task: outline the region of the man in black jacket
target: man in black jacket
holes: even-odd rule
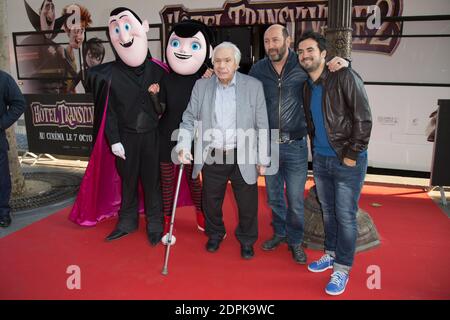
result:
[[[287,242],[295,262],[302,264],[306,263],[306,255],[301,246],[303,240],[304,224],[304,201],[303,197],[308,167],[308,154],[306,138],[307,132],[304,113],[302,89],[308,75],[300,66],[296,53],[289,49],[291,41],[288,31],[284,26],[276,24],[269,27],[264,34],[264,44],[267,57],[257,62],[250,71],[249,75],[256,77],[263,83],[272,141],[271,157],[272,161],[271,168],[266,173],[266,187],[269,204],[272,210],[272,224],[274,231],[273,238],[263,243],[262,250],[274,250],[280,243]],[[336,57],[329,63],[329,69],[333,70],[348,66],[348,62],[342,58]],[[284,190],[285,184],[287,203],[285,199]]]
[[[300,64],[308,73],[310,78],[304,86],[304,105],[308,128],[313,148],[313,171],[319,200],[323,213],[325,236],[325,254],[318,260],[309,264],[308,269],[313,272],[321,272],[333,268],[331,279],[325,290],[327,294],[336,295],[343,293],[349,278],[349,272],[353,263],[357,237],[357,220],[358,202],[367,167],[367,151],[372,125],[370,108],[363,81],[353,69],[343,69],[335,73],[330,73],[325,66],[326,48],[326,41],[322,34],[311,32],[303,35],[298,43],[298,51]]]
[[[158,111],[152,101],[148,89],[150,84],[160,82],[164,72],[162,68],[150,59],[146,34],[149,30],[148,21],[142,21],[134,12],[129,9],[121,7],[113,10],[110,15],[109,24],[109,33],[111,42],[117,55],[117,61],[112,65],[110,90],[105,132],[116,159],[117,170],[122,179],[122,200],[118,224],[111,234],[105,239],[109,241],[118,239],[134,231],[138,228],[139,217],[138,212],[138,181],[142,182],[147,223],[147,233],[150,244],[155,245],[160,241],[163,229],[163,219],[161,201],[161,191],[159,181],[159,159],[158,155],[159,143],[157,126],[158,122]]]
[[[26,105],[25,100],[19,88],[13,78],[8,74],[0,70],[0,227],[7,227],[11,224],[10,208],[9,203],[11,191],[11,183],[8,160],[8,154],[9,146],[6,137],[6,130],[15,123],[25,110]]]

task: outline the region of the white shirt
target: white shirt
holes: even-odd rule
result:
[[[236,148],[236,116],[237,111],[236,104],[236,73],[235,73],[230,83],[226,87],[216,78],[216,85],[214,122],[215,129],[220,130],[222,139],[214,139],[211,144],[212,148],[223,149],[232,149]]]

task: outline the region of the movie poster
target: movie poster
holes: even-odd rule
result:
[[[30,152],[40,154],[47,153],[57,155],[80,156],[89,157],[93,146],[93,139],[92,130],[94,118],[94,106],[92,102],[92,96],[88,94],[66,95],[30,94],[26,94],[27,108],[25,112],[25,118],[28,144]]]
[[[57,8],[58,1],[43,0],[38,7],[36,1],[25,0],[24,3],[28,18],[35,31],[14,33],[14,42],[16,53],[18,78],[23,81],[22,93],[63,94],[85,93],[84,82],[86,70],[90,67],[104,62],[105,54],[107,50],[111,51],[105,32],[100,32],[101,38],[93,36],[86,40],[86,29],[90,27],[93,23],[89,9],[76,3]]]

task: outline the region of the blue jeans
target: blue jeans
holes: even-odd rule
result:
[[[8,156],[6,150],[0,150],[0,217],[4,217],[8,216],[10,212],[10,208],[9,203],[11,191],[11,182],[9,169]]]
[[[273,152],[271,157],[279,157],[279,169],[277,173],[273,175],[265,175],[266,187],[269,204],[272,210],[272,225],[274,229],[274,233],[279,236],[286,237],[289,245],[297,245],[302,243],[304,230],[304,192],[308,166],[308,151],[306,138],[288,143],[279,145],[279,154]],[[286,184],[286,192],[287,204],[285,198],[284,187]]]
[[[357,235],[357,221],[356,217],[358,209],[358,202],[366,173],[367,165],[367,153],[359,156],[355,167],[350,167],[344,164],[336,157],[328,157],[315,154],[313,158],[313,172],[316,185],[318,198],[322,208],[325,234],[325,251],[335,255],[335,269],[340,267],[348,272],[353,264],[356,245]]]

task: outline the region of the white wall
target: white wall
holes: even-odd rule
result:
[[[427,142],[425,131],[428,121],[429,114],[437,108],[437,100],[445,98],[450,99],[450,88],[409,87],[389,86],[366,86],[366,87],[372,109],[373,127],[369,150],[369,165],[375,167],[422,171],[430,171],[433,147],[433,143]]]
[[[429,114],[436,109],[438,99],[450,99],[450,88],[446,87],[386,86],[367,85],[366,89],[369,97],[373,115],[373,128],[369,151],[369,165],[375,167],[422,171],[430,171],[432,158],[433,144],[426,140],[425,129],[428,123]],[[358,71],[365,81],[390,82],[445,83],[450,83],[450,38],[402,38],[400,44],[392,55],[353,51],[352,56],[354,69]],[[424,1],[419,0],[405,0],[402,16],[450,14],[450,0],[443,0]],[[450,20],[439,22],[404,22],[403,34],[450,34]]]

